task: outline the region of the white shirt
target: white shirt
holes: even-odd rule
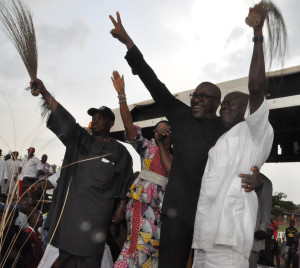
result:
[[[258,203],[255,191],[245,193],[241,186],[241,179],[237,173],[250,173],[251,167],[256,166],[261,167],[268,157],[273,143],[273,130],[268,120],[269,108],[265,99],[259,109],[254,113],[250,115],[250,109],[248,104],[245,115],[245,121],[239,123],[221,136],[214,147],[209,151],[209,155],[202,181],[200,196],[198,202],[192,248],[197,249],[204,249],[212,248],[216,245],[222,245],[231,246],[232,249],[239,252],[248,258],[252,247],[257,214],[257,209]]]
[[[17,175],[19,163],[18,160],[16,160],[10,159],[6,161],[7,171],[9,180],[14,178]]]
[[[19,214],[15,221],[15,225],[18,225],[20,228],[25,229],[29,226],[28,222],[27,221],[27,215],[21,212],[19,212]]]
[[[22,171],[21,173],[20,180],[23,180],[24,177],[36,177],[37,175],[37,171],[42,168],[41,162],[38,158],[34,156],[28,160],[28,155],[26,155],[22,160],[21,164],[20,162],[20,167],[22,167]]]
[[[1,159],[0,160],[0,184],[2,184],[6,178],[7,180],[8,178],[7,169],[5,160]]]

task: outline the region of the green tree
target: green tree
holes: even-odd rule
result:
[[[295,204],[291,201],[286,201],[282,199],[288,198],[287,197],[287,195],[281,192],[275,192],[273,196],[272,197],[272,207],[271,214],[275,216],[276,217],[278,217],[282,215],[282,211],[286,211],[291,212],[295,211],[297,208]]]

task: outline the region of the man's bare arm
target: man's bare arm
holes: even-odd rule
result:
[[[136,136],[137,135],[136,128],[133,123],[132,117],[129,110],[126,99],[125,91],[125,87],[124,76],[120,77],[119,73],[117,71],[113,71],[113,75],[111,78],[114,86],[118,94],[119,101],[120,107],[120,112],[122,120],[126,133],[127,137],[131,142]]]
[[[250,8],[249,13],[255,12],[261,14],[262,19],[260,24],[254,27],[253,26],[254,40],[254,45],[249,74],[249,78],[248,87],[250,95],[250,114],[254,113],[258,109],[262,103],[264,99],[265,84],[265,67],[263,45],[263,34],[262,30],[266,14],[262,4],[257,5],[253,7],[255,8]]]

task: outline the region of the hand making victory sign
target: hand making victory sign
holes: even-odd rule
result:
[[[116,13],[117,17],[117,21],[110,15],[109,17],[114,25],[116,27],[110,31],[110,32],[114,38],[116,38],[122,43],[126,45],[127,49],[131,49],[130,48],[135,45],[127,33],[122,24],[119,12]]]

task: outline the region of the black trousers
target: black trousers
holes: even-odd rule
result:
[[[100,268],[102,258],[103,254],[103,250],[101,255],[93,256],[79,256],[73,255],[67,252],[60,249],[59,252],[60,264],[59,268]]]
[[[296,247],[295,250],[293,252],[289,252],[288,255],[286,262],[286,267],[290,267],[291,263],[292,264],[292,268],[298,268],[299,266],[299,257],[296,252]]]
[[[191,222],[183,221],[178,218],[170,218],[165,216],[162,220],[162,224],[160,241],[159,254],[159,261],[158,268],[186,268],[187,263],[188,261],[192,243],[193,235],[194,224],[194,220],[191,220]]]

